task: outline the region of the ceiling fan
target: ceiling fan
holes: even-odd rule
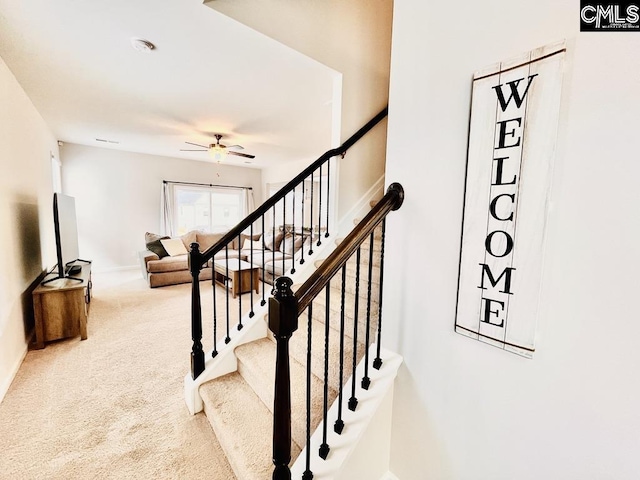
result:
[[[199,149],[182,149],[179,151],[208,151],[214,160],[221,161],[228,155],[234,155],[252,159],[255,158],[255,155],[247,154],[230,150],[233,149],[244,149],[244,146],[236,145],[227,146],[219,143],[223,136],[220,134],[215,134],[216,142],[208,145],[208,146],[198,144],[190,142],[184,142],[188,144],[200,147]]]

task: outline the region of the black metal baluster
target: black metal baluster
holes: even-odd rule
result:
[[[216,276],[214,261],[212,258],[212,292],[213,300],[212,298],[213,306],[213,346],[212,357],[214,358],[218,355],[217,346],[217,313],[216,290],[216,284],[215,280]]]
[[[255,315],[254,310],[254,286],[253,277],[254,273],[253,270],[250,270],[250,284],[251,288],[250,293],[250,307],[249,318],[251,318]],[[253,244],[254,240],[253,235],[253,222],[250,226],[250,261],[251,265],[250,268],[255,269],[253,252],[254,251]]]
[[[283,238],[283,243],[285,240],[287,235],[286,220],[286,193],[282,200],[283,202],[283,227],[282,225],[284,237]],[[281,248],[281,252],[283,253],[282,258],[282,275],[285,275],[285,263],[286,243],[284,247],[285,248]]]
[[[265,295],[265,289],[266,277],[267,273],[265,267],[265,252],[266,248],[265,243],[265,216],[264,213],[261,217],[262,236],[262,274],[263,278],[262,293],[262,299],[260,305],[263,306],[266,304]]]
[[[306,196],[305,180],[303,180],[302,185],[302,190],[301,211],[302,227],[301,231],[302,237],[301,256],[300,264],[302,265],[305,263],[304,254],[305,230],[305,215],[304,217],[305,209],[305,194]]]
[[[296,255],[295,246],[296,233],[295,224],[295,214],[296,208],[295,210],[296,200],[296,186],[292,190],[292,198],[293,202],[292,211],[292,263],[291,274],[294,274],[296,270],[295,267],[295,253]]]
[[[378,327],[377,350],[377,355],[373,363],[373,367],[379,370],[383,362],[381,358],[381,341],[382,319],[382,308],[383,286],[384,264],[385,233],[386,229],[386,217],[382,222],[381,242],[380,263],[380,273],[379,294],[378,317]]]
[[[311,202],[310,209],[310,244],[309,255],[313,255],[313,234],[314,228],[313,224],[314,220],[313,212],[314,200],[313,202],[314,194],[314,177],[312,171],[311,176],[311,181],[310,204]]]
[[[238,298],[239,318],[239,322],[237,328],[239,332],[243,328],[242,321],[242,291],[243,293],[242,284],[242,264],[241,255],[242,241],[241,234],[238,234],[238,248],[237,252],[238,258],[237,257],[238,279],[238,285],[233,285],[233,288],[236,290]]]
[[[324,361],[324,372],[323,423],[323,442],[319,449],[319,454],[321,458],[326,459],[329,453],[330,448],[327,442],[327,426],[328,396],[328,390],[329,348],[329,336],[330,314],[330,281],[326,285],[325,326],[325,338]]]
[[[322,165],[320,165],[319,170],[319,182],[318,193],[319,197],[318,218],[318,237],[317,246],[320,246],[322,244],[321,239],[321,233],[322,211]]]
[[[344,428],[344,422],[342,419],[343,385],[344,381],[344,347],[345,325],[345,295],[346,273],[346,263],[342,268],[341,302],[340,324],[339,373],[339,383],[338,406],[338,416],[334,426],[334,431],[339,434],[341,434]]]
[[[372,279],[373,258],[374,242],[374,234],[371,232],[370,239],[369,259],[368,272],[368,280],[367,303],[366,328],[365,337],[365,353],[364,376],[361,383],[362,389],[368,390],[371,382],[368,375],[369,361],[370,326],[371,315]]]
[[[327,187],[326,210],[326,227],[325,238],[329,237],[329,227],[328,229],[329,221],[329,217],[330,195],[330,165],[331,159],[327,159]]]
[[[354,412],[358,403],[356,396],[356,374],[357,360],[358,338],[359,307],[359,294],[360,272],[360,267],[361,247],[359,246],[356,252],[356,270],[355,289],[354,312],[354,324],[353,347],[352,374],[352,394],[347,407]]]
[[[228,344],[230,341],[230,325],[229,296],[229,264],[228,243],[225,246],[225,264],[226,276],[224,281],[226,298],[226,333],[225,344]]]
[[[313,479],[313,474],[310,469],[311,453],[310,447],[311,429],[311,378],[312,372],[311,370],[312,360],[312,305],[311,303],[308,308],[307,348],[306,363],[307,361],[306,370],[306,439],[306,456],[305,460],[306,464],[306,468],[301,479],[305,480],[309,480]]]
[[[276,247],[276,225],[275,227],[276,221],[276,206],[274,203],[273,210],[273,223],[272,227],[273,233],[273,240],[272,261],[272,272],[273,276],[272,283],[275,287],[275,279],[277,278],[276,271],[275,251]]]

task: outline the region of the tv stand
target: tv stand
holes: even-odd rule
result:
[[[53,278],[44,280],[33,292],[33,299],[35,323],[35,341],[34,348],[41,349],[45,347],[45,342],[72,337],[79,335],[83,341],[87,338],[87,320],[91,295],[92,284],[91,279],[91,264],[81,265],[81,270],[77,277]]]

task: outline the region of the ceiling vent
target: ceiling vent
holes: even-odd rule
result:
[[[156,48],[154,44],[146,40],[141,39],[137,38],[131,38],[131,44],[134,50],[147,53],[150,52]]]

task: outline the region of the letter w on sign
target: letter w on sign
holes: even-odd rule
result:
[[[561,96],[563,65],[566,48],[563,42],[539,48],[513,59],[486,68],[474,74],[462,231],[455,328],[460,334],[530,358],[535,350],[535,334],[539,307],[546,219]]]
[[[503,89],[503,84],[492,87],[495,91],[502,111],[504,112],[507,108],[511,100],[513,99],[517,108],[520,108],[528,92],[533,80],[538,74],[529,76],[527,85],[523,93],[520,94],[518,87],[524,78],[521,78],[514,81],[507,82],[510,88],[511,93],[507,101],[505,99]]]

